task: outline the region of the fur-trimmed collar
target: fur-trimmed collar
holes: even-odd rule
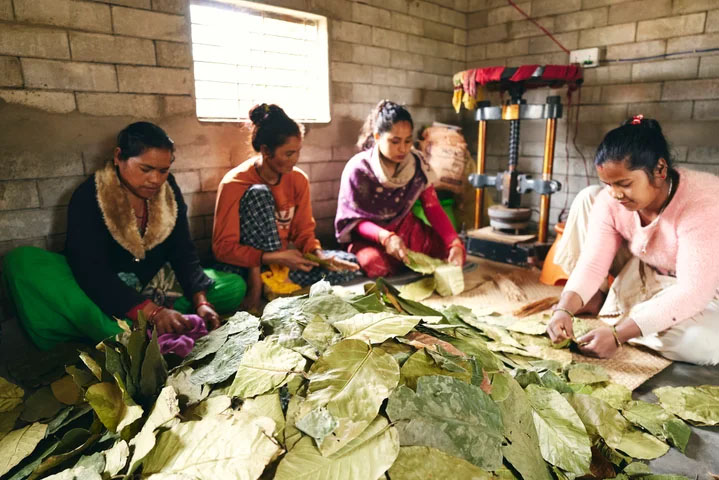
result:
[[[171,233],[175,226],[178,208],[172,188],[165,182],[157,193],[148,202],[148,220],[144,237],[139,234],[135,218],[135,213],[130,203],[127,190],[123,188],[112,161],[95,173],[95,182],[98,203],[103,215],[104,222],[113,238],[136,258],[141,260],[145,258],[145,252],[162,243]]]

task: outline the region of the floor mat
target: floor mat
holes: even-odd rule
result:
[[[422,302],[431,305],[445,305],[454,304],[466,306],[479,314],[495,311],[506,314],[511,313],[528,303],[548,297],[561,295],[562,287],[547,286],[539,282],[539,271],[502,264],[471,256],[471,261],[477,264],[477,268],[465,274],[465,290],[461,295],[450,297],[433,296]],[[613,381],[633,390],[650,378],[669,366],[672,362],[646,348],[625,345],[612,359],[599,359],[574,353],[574,361],[599,365],[606,369]],[[602,322],[596,319],[585,319],[598,325]]]

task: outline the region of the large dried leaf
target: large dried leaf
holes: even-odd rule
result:
[[[703,385],[705,386],[687,387],[662,387],[652,391],[659,399],[659,401],[666,411],[694,424],[704,426],[711,426],[719,424],[719,386]]]
[[[591,443],[584,425],[579,417],[564,397],[554,390],[532,384],[527,386],[526,392],[533,409],[533,419],[539,438],[539,444],[542,455],[548,462],[578,476],[583,475],[590,472],[591,452]]]
[[[461,358],[454,359],[448,359],[445,363],[432,356],[424,348],[414,353],[403,365],[400,371],[400,383],[416,390],[417,381],[424,376],[441,375],[451,376],[467,383],[471,383],[472,373],[471,365],[469,361]]]
[[[184,408],[198,403],[207,397],[210,393],[211,389],[209,385],[203,384],[197,384],[191,381],[191,377],[194,370],[192,367],[183,367],[178,370],[173,371],[168,377],[165,385],[171,386],[175,389],[180,405]]]
[[[341,335],[337,331],[336,329],[329,324],[322,321],[312,321],[304,329],[302,333],[302,338],[308,342],[320,355],[330,346],[336,343],[342,339]]]
[[[532,408],[527,395],[518,382],[507,373],[494,374],[492,385],[492,398],[500,408],[504,430],[504,435],[507,440],[502,447],[502,453],[509,463],[527,480],[551,480],[551,475],[543,458],[539,445],[539,437],[534,424]]]
[[[55,381],[50,386],[53,394],[57,400],[66,405],[75,405],[79,403],[83,400],[83,391],[76,383],[72,376],[67,375]]]
[[[394,463],[400,449],[397,432],[383,417],[377,416],[362,433],[348,443],[344,447],[329,455],[325,456],[315,446],[311,438],[307,437],[302,438],[283,459],[279,464],[274,479],[279,480],[366,480],[379,478]]]
[[[200,402],[183,411],[183,418],[191,420],[198,420],[207,416],[216,416],[230,409],[232,405],[232,398],[226,395],[222,394],[220,395],[215,395]],[[268,415],[255,415],[258,416],[270,416]],[[247,401],[252,401],[255,399],[250,399]],[[258,399],[264,396],[259,396]]]
[[[305,433],[314,439],[318,447],[321,446],[325,438],[333,432],[340,424],[325,407],[318,407],[308,413],[298,420],[295,425],[298,429]]]
[[[260,395],[254,398],[246,400],[242,406],[242,413],[246,415],[257,417],[270,417],[275,423],[275,436],[284,430],[286,421],[283,411],[279,393],[272,393],[270,394]]]
[[[113,477],[119,473],[125,466],[129,457],[129,452],[130,454],[128,443],[124,440],[119,440],[109,449],[104,452],[105,460],[105,465],[103,473],[110,477]]]
[[[231,326],[230,324],[226,323],[220,327],[212,331],[207,335],[197,340],[191,352],[184,359],[183,364],[188,364],[206,357],[211,354],[216,353],[219,349],[226,342]]]
[[[160,351],[157,334],[157,330],[154,330],[151,340],[147,346],[141,366],[139,382],[140,392],[143,397],[148,398],[156,396],[162,388],[168,378],[167,365]]]
[[[327,294],[312,296],[302,304],[301,311],[308,320],[318,317],[323,321],[332,324],[337,321],[348,319],[356,315],[360,312],[348,302],[335,295]]]
[[[417,325],[422,318],[418,316],[404,315],[400,315],[389,313],[360,313],[348,319],[335,322],[333,325],[342,335],[346,339],[357,339],[372,343],[381,343],[387,339],[405,335]]]
[[[24,394],[24,390],[20,387],[8,381],[4,378],[0,376],[0,412],[7,412],[12,410],[22,403],[22,401]]]
[[[451,478],[466,480],[491,480],[495,478],[491,473],[485,471],[461,458],[449,455],[440,450],[434,448],[421,446],[402,446],[399,455],[389,471],[390,476],[392,480],[421,480],[447,478],[447,473],[451,472]]]
[[[504,437],[500,410],[488,395],[479,388],[454,378],[445,376],[425,376],[418,379],[416,393],[406,386],[400,386],[391,396],[386,409],[388,416],[397,425],[402,446],[425,446],[437,448],[445,452],[462,458],[486,470],[494,470],[500,467],[502,463],[501,444]]]
[[[433,258],[429,256],[419,252],[409,250],[407,253],[409,260],[407,267],[416,272],[423,274],[433,274],[437,268],[445,264],[442,260]]]
[[[622,385],[614,383],[609,383],[605,385],[595,385],[591,393],[592,396],[599,398],[603,400],[616,409],[622,409],[627,404],[632,401],[632,392],[626,387]]]
[[[357,296],[349,300],[349,303],[357,310],[362,313],[374,313],[392,311],[397,311],[386,306],[380,297],[379,293],[376,291],[374,292]]]
[[[50,387],[44,387],[34,392],[25,402],[21,419],[27,422],[35,422],[41,420],[45,420],[53,417],[64,407],[54,396]]]
[[[101,436],[99,432],[101,428],[100,422],[94,422],[89,430],[78,428],[69,430],[63,437],[53,455],[46,458],[33,471],[28,480],[34,480],[38,478],[43,478],[49,472],[55,470],[61,465],[65,465],[74,460],[79,456],[88,448],[98,441]]]
[[[237,416],[232,418],[218,417],[210,417],[178,424],[158,436],[156,446],[144,460],[143,476],[157,473],[170,474],[183,474],[198,480],[233,479],[244,480],[253,480],[259,478],[266,465],[280,452],[280,447],[270,438],[275,427],[271,419],[264,417]]]
[[[263,340],[252,345],[244,354],[231,387],[228,391],[228,395],[243,398],[256,396],[273,390],[283,385],[299,374],[303,373],[306,362],[303,356],[270,340]]]
[[[106,382],[102,382],[90,386],[85,393],[86,399],[97,415],[100,420],[107,429],[113,432],[119,432],[126,426],[141,418],[144,410],[133,402],[126,404],[121,389],[114,383]]]
[[[139,433],[130,441],[130,446],[133,447],[133,454],[129,464],[128,474],[132,474],[140,465],[144,460],[147,455],[154,447],[156,443],[155,431],[160,427],[170,424],[180,413],[176,391],[171,386],[167,386],[161,391],[153,408]]]
[[[47,426],[39,423],[34,423],[23,428],[12,431],[5,436],[0,441],[0,476],[4,475],[12,468],[33,452],[38,443],[44,438]]]
[[[69,407],[53,418],[48,424],[47,435],[50,435],[74,422],[81,417],[84,416],[93,411],[91,405],[84,403],[74,407]]]
[[[330,415],[337,420],[338,424],[332,435],[328,436],[320,446],[323,455],[330,455],[343,447],[362,432],[375,418],[382,403],[397,385],[399,380],[399,366],[392,356],[359,340],[344,340],[329,348],[319,360],[313,364],[309,372],[309,382],[306,399],[300,406],[297,422],[317,408],[325,407]]]
[[[227,379],[236,373],[243,355],[248,347],[258,341],[260,332],[259,329],[259,323],[256,318],[248,315],[240,322],[236,322],[232,328],[237,331],[229,336],[227,340],[217,351],[211,361],[207,364],[200,367],[193,371],[190,378],[193,383],[198,384],[214,384],[219,383]]]
[[[388,283],[383,278],[378,278],[374,284],[367,293],[374,291],[379,293],[388,303],[392,304],[395,309],[403,311],[411,315],[415,315],[427,317],[440,317],[441,313],[421,303],[406,299],[401,297],[398,289]]]
[[[66,372],[71,376],[78,387],[84,389],[90,385],[97,382],[98,380],[93,373],[88,370],[82,369],[74,365],[70,365],[66,367]]]
[[[576,363],[567,368],[567,377],[570,382],[582,384],[592,384],[606,382],[610,380],[609,376],[605,369],[597,365],[585,363]]]
[[[94,469],[85,466],[79,465],[56,474],[46,477],[47,480],[102,480],[102,477],[99,472]]]
[[[265,306],[260,322],[264,325],[270,327],[273,331],[285,324],[293,322],[297,322],[306,323],[307,317],[302,311],[302,307],[309,297],[305,296],[295,296],[293,297],[280,297],[270,302]]]
[[[6,412],[0,413],[0,438],[4,437],[8,433],[14,429],[15,424],[21,413],[23,408],[20,404],[12,410]]]
[[[422,348],[437,352],[440,348],[449,354],[462,357],[466,357],[467,355],[449,343],[431,335],[415,331],[410,331],[405,337],[398,339],[401,342],[412,346],[418,350]]]
[[[436,282],[434,277],[425,277],[419,280],[402,286],[399,289],[400,294],[403,298],[415,301],[421,301],[432,296],[436,287]]]
[[[602,400],[591,395],[577,394],[568,394],[566,397],[584,424],[589,435],[594,436],[598,435],[602,437],[607,445],[612,448],[621,451],[634,458],[643,459],[653,459],[665,454],[669,448],[667,444],[648,434],[637,429],[621,415],[618,411]]]
[[[675,416],[666,412],[662,406],[641,401],[630,401],[623,405],[622,410],[622,414],[630,421],[640,426],[656,437],[662,440],[667,441],[681,451],[684,452],[692,431],[689,426]]]
[[[298,428],[294,425],[300,411],[300,407],[304,400],[304,398],[298,395],[293,395],[288,402],[286,413],[286,422],[282,437],[283,444],[287,451],[291,451],[301,438],[306,438]]]
[[[103,381],[102,368],[98,363],[89,353],[80,350],[79,356],[80,358],[86,366],[92,373],[98,381]]]
[[[444,264],[437,267],[434,272],[434,277],[436,284],[437,293],[442,296],[446,297],[447,296],[460,295],[464,290],[464,279],[462,267],[450,264]]]

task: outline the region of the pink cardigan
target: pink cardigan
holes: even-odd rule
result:
[[[680,181],[674,197],[661,215],[651,223],[642,227],[638,213],[629,211],[610,196],[607,188],[599,193],[591,210],[588,235],[578,262],[564,289],[577,293],[585,303],[596,293],[607,274],[622,240],[627,240],[630,252],[663,274],[676,275],[677,283],[647,302],[652,308],[642,309],[643,313],[631,314],[644,335],[662,331],[703,311],[719,289],[719,177],[707,173],[678,169]]]

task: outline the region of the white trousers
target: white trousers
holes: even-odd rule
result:
[[[617,253],[609,271],[615,278],[607,293],[607,297],[599,313],[600,318],[610,324],[616,324],[625,318],[631,318],[633,313],[652,308],[650,299],[664,294],[667,288],[677,282],[676,278],[661,274],[632,255],[624,241]],[[687,319],[664,331],[632,339],[629,343],[643,345],[658,352],[668,359],[703,365],[719,365],[719,295],[715,297],[703,311],[691,318]],[[591,186],[582,190],[573,201],[564,231],[558,244],[554,260],[566,272],[571,273],[577,263],[588,232],[589,217],[594,200],[601,190],[601,186]],[[600,289],[607,292],[606,282]]]

